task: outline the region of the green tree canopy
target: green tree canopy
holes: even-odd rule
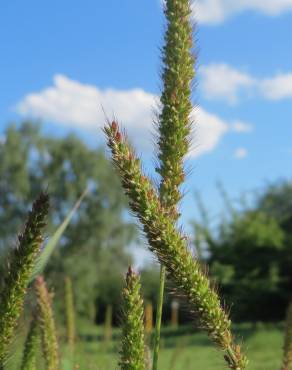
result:
[[[48,237],[65,217],[85,188],[89,188],[89,192],[65,233],[55,254],[48,267],[48,275],[53,281],[57,291],[62,289],[60,274],[66,274],[72,277],[74,286],[78,293],[77,302],[77,309],[81,312],[88,312],[99,290],[100,281],[106,277],[112,280],[112,276],[123,275],[131,258],[126,250],[126,246],[132,241],[135,234],[134,226],[127,220],[127,204],[121,191],[119,182],[104,154],[103,150],[90,148],[76,136],[72,134],[62,138],[42,135],[40,124],[25,122],[19,125],[12,124],[7,127],[4,135],[5,139],[0,145],[0,250],[4,253],[7,248],[14,244],[15,236],[32,201],[41,189],[47,188],[50,194],[52,203]]]
[[[284,318],[286,308],[291,294],[292,276],[291,268],[292,264],[292,201],[292,183],[278,183],[265,189],[260,195],[256,195],[255,199],[251,207],[246,206],[239,210],[232,206],[233,211],[227,210],[228,216],[221,217],[216,229],[211,228],[206,222],[194,223],[197,235],[194,242],[203,237],[203,245],[207,246],[207,252],[204,256],[210,267],[210,272],[223,294],[225,301],[229,307],[236,305],[237,309],[232,312],[233,317],[239,320],[276,320]],[[202,245],[202,239],[198,245]]]

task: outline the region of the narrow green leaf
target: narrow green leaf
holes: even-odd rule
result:
[[[72,218],[75,214],[79,208],[83,200],[88,193],[88,189],[86,189],[77,201],[75,205],[61,224],[57,229],[53,235],[45,246],[37,259],[34,269],[32,274],[31,281],[33,281],[37,275],[41,274],[44,270],[47,264],[50,257],[54,251],[58,244],[61,238],[69,224]]]

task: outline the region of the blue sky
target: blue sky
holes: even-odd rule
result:
[[[103,123],[102,105],[110,117],[114,114],[128,130],[138,152],[145,158],[147,171],[152,174],[153,156],[151,141],[152,113],[160,91],[160,62],[159,49],[162,45],[163,15],[160,0],[109,0],[105,1],[87,0],[39,2],[35,0],[19,1],[15,0],[1,4],[0,19],[2,30],[0,37],[1,58],[0,63],[0,127],[2,133],[7,123],[13,120],[19,122],[26,117],[41,118],[46,132],[56,135],[63,135],[73,130],[91,145],[99,145],[104,142],[100,129]],[[196,212],[193,194],[194,189],[199,189],[214,218],[220,211],[222,204],[215,185],[216,180],[221,180],[232,198],[239,198],[241,192],[261,188],[269,181],[291,178],[292,144],[292,0],[199,0],[193,6],[198,25],[196,34],[199,57],[197,75],[197,87],[194,92],[194,101],[197,107],[193,114],[196,121],[193,150],[187,164],[192,170],[185,187],[187,194],[183,203],[184,220],[189,220]]]

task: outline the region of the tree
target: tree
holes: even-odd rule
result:
[[[287,304],[291,299],[292,273],[291,267],[292,263],[292,181],[279,181],[268,186],[261,196],[257,199],[257,208],[276,220],[284,233],[284,243],[279,262],[280,266],[279,269],[279,273],[281,277],[280,282],[280,292],[282,300]]]
[[[62,290],[62,285],[60,275],[65,273],[73,279],[73,283],[79,291],[76,304],[78,311],[83,313],[88,312],[89,308],[96,299],[99,281],[102,277],[100,271],[109,271],[106,275],[110,280],[111,272],[122,275],[131,259],[125,248],[135,236],[134,226],[127,221],[125,216],[127,208],[126,203],[121,191],[119,182],[102,150],[89,148],[82,141],[72,134],[64,138],[44,136],[41,132],[40,124],[25,122],[19,125],[12,124],[8,126],[5,132],[5,139],[0,145],[0,194],[0,250],[5,254],[7,247],[11,245],[30,204],[35,195],[42,189],[48,188],[51,198],[51,216],[48,228],[48,237],[64,218],[82,192],[88,187],[89,192],[60,242],[60,246],[51,260],[47,270],[49,280],[53,281],[57,293]],[[114,272],[110,266],[115,258]]]
[[[210,265],[211,274],[218,284],[229,306],[236,305],[236,310],[232,310],[232,316],[238,320],[279,320],[284,318],[287,305],[290,299],[292,279],[291,266],[292,260],[291,255],[292,227],[292,205],[291,201],[292,187],[291,183],[277,183],[263,190],[260,196],[256,195],[255,200],[252,207],[245,207],[239,211],[234,208],[234,212],[230,213],[228,217],[222,217],[215,230],[204,224],[200,224],[204,241],[208,247],[208,254],[205,255],[205,259]],[[265,310],[261,310],[264,304]]]
[[[284,244],[284,234],[276,220],[257,210],[252,211],[248,211],[236,217],[229,225],[229,230],[213,245],[211,250],[210,265],[211,272],[218,281],[223,291],[227,297],[229,305],[236,304],[237,309],[233,314],[238,318],[249,320],[265,320],[275,318],[271,315],[281,315],[277,309],[273,307],[272,303],[277,297],[279,290],[279,262]],[[262,306],[264,304],[272,309],[266,309],[263,313]]]

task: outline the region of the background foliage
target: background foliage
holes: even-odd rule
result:
[[[44,135],[38,123],[24,122],[18,125],[12,124],[6,129],[5,140],[0,145],[0,254],[3,258],[15,241],[15,237],[35,195],[43,188],[48,188],[53,199],[48,234],[52,234],[87,186],[90,190],[73,220],[67,229],[57,250],[47,267],[47,279],[57,295],[63,296],[63,286],[64,276],[70,276],[75,284],[77,313],[85,318],[99,322],[104,322],[106,306],[113,305],[113,323],[118,324],[120,317],[119,309],[124,272],[132,261],[128,246],[136,240],[135,226],[129,221],[127,203],[122,195],[119,182],[102,150],[89,148],[73,134],[63,138]],[[225,206],[219,221],[215,227],[208,222],[208,214],[197,195],[197,201],[202,214],[201,221],[193,220],[193,243],[204,264],[209,263],[211,276],[217,283],[226,303],[231,309],[232,318],[238,321],[273,321],[282,320],[290,297],[292,253],[292,186],[290,182],[281,181],[266,187],[259,193],[255,193],[252,204],[245,204],[237,209],[223,192]],[[141,271],[142,293],[146,301],[151,301],[155,311],[159,280],[159,272],[155,264],[144,266]],[[166,294],[164,299],[163,322],[171,321],[171,303],[174,295]],[[191,318],[186,310],[180,309],[180,323],[188,322]],[[172,283],[168,281],[167,293],[172,292]],[[57,311],[62,309],[56,298]],[[238,308],[232,311],[233,303]]]
[[[118,296],[121,277],[132,259],[126,248],[135,237],[135,228],[126,218],[127,205],[120,189],[119,182],[102,150],[89,148],[73,134],[62,139],[43,135],[38,124],[25,122],[20,125],[9,125],[5,133],[5,141],[0,144],[0,248],[2,256],[13,245],[15,236],[35,195],[39,193],[41,189],[48,188],[51,195],[51,216],[47,233],[51,235],[67,214],[83,191],[89,187],[89,192],[71,223],[64,234],[59,247],[50,262],[47,271],[47,278],[54,287],[55,293],[63,295],[63,276],[70,275],[74,282],[74,288],[78,293],[76,300],[76,308],[79,313],[95,319],[95,304],[98,299],[101,303],[106,296],[116,302]],[[107,286],[115,287],[118,281],[117,292],[108,294]]]

